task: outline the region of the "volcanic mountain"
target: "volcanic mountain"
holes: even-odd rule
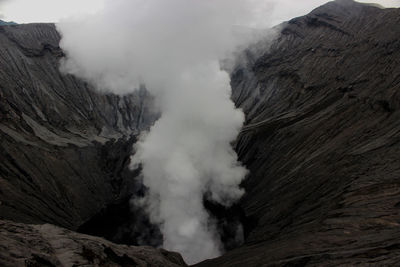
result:
[[[231,72],[232,100],[245,112],[246,122],[234,145],[239,158],[250,171],[242,186],[247,192],[232,209],[224,210],[209,203],[209,212],[219,214],[221,222],[232,220],[242,222],[245,238],[243,244],[227,245],[228,252],[219,258],[202,262],[197,266],[287,266],[322,265],[326,266],[349,265],[396,265],[400,259],[400,9],[385,9],[348,0],[336,0],[319,7],[306,16],[292,19],[276,28],[279,32],[272,43],[255,45],[240,53],[238,63]],[[134,178],[141,170],[128,170],[129,159],[138,134],[152,125],[160,115],[153,108],[153,99],[144,88],[124,97],[99,93],[89,84],[73,76],[60,73],[58,63],[65,56],[59,45],[60,37],[53,24],[0,25],[0,135],[1,139],[0,172],[0,266],[71,266],[75,264],[110,266],[174,266],[185,265],[179,254],[159,249],[114,244],[101,238],[80,234],[73,231],[101,236],[118,243],[141,245],[138,239],[128,243],[122,236],[136,238],[144,225],[150,228],[145,237],[159,234],[140,211],[130,211],[128,199],[143,193],[143,186]],[[117,218],[115,210],[126,211],[126,218]],[[140,225],[139,230],[128,228],[132,225]]]

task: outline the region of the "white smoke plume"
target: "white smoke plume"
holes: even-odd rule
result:
[[[181,253],[189,263],[218,256],[222,251],[218,234],[202,203],[204,194],[209,194],[213,200],[228,206],[241,197],[243,193],[239,186],[247,171],[238,161],[231,144],[240,130],[244,119],[243,112],[235,107],[230,98],[231,92],[229,75],[220,68],[220,60],[226,58],[238,48],[245,45],[250,40],[236,37],[233,28],[253,26],[260,13],[260,2],[254,0],[111,0],[105,3],[105,8],[97,14],[62,21],[56,26],[62,35],[61,46],[68,56],[61,66],[64,70],[92,82],[100,90],[123,94],[131,92],[143,84],[155,96],[162,115],[148,133],[142,136],[136,147],[137,152],[132,159],[132,165],[142,164],[144,185],[149,188],[145,203],[152,222],[159,224],[164,237],[164,247]]]
[[[0,0],[0,18],[1,20],[4,16],[3,11],[3,7],[7,0]]]

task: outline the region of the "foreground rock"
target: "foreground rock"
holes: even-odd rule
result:
[[[289,266],[322,266],[355,265],[396,266],[400,261],[400,40],[400,9],[381,9],[350,1],[341,0],[329,3],[315,10],[309,15],[291,20],[282,29],[280,35],[269,51],[248,61],[247,66],[241,66],[232,74],[235,101],[247,114],[247,123],[237,141],[237,152],[251,172],[244,184],[247,192],[240,204],[247,218],[245,245],[215,260],[205,262],[200,266],[262,266],[266,265]]]
[[[43,225],[32,225],[16,223],[0,220],[0,266],[8,267],[29,266],[98,266],[151,266],[170,267],[186,266],[181,256],[177,253],[171,252],[161,249],[157,249],[149,247],[137,247],[121,245],[116,245],[103,239],[75,233],[68,230],[47,224]]]

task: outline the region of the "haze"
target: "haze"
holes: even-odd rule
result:
[[[94,13],[100,10],[104,7],[104,0],[84,0],[86,1],[73,0],[0,0],[0,19],[7,21],[14,21],[20,23],[43,22],[57,22],[63,18],[88,13]],[[259,12],[256,16],[262,17],[266,8],[273,9],[269,19],[265,19],[262,26],[271,26],[294,17],[306,14],[316,7],[329,1],[323,0],[309,0],[305,1],[289,0],[283,0],[279,1],[275,0],[259,0],[260,6]],[[368,0],[363,0],[358,2],[377,3],[385,7],[400,7],[400,1],[396,0],[384,0],[380,1]],[[254,21],[263,21],[258,18]]]

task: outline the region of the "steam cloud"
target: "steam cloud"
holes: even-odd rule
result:
[[[4,16],[3,11],[2,12],[3,7],[7,0],[0,0],[0,18],[1,20]]]
[[[242,196],[243,192],[238,186],[248,171],[238,162],[230,142],[235,139],[245,118],[241,110],[236,109],[230,98],[231,91],[229,75],[220,68],[219,61],[227,57],[239,47],[245,45],[248,41],[234,35],[233,25],[250,25],[255,21],[249,20],[260,12],[254,7],[259,7],[255,0],[111,0],[106,2],[104,10],[94,15],[61,21],[57,26],[62,35],[61,45],[68,57],[61,66],[66,71],[92,82],[100,90],[122,94],[131,92],[143,84],[155,96],[162,115],[148,133],[143,134],[136,147],[137,152],[132,158],[132,167],[142,164],[144,185],[150,189],[143,202],[152,222],[159,224],[164,237],[164,248],[181,252],[186,260],[191,263],[220,255],[222,248],[214,225],[203,205],[203,197],[206,193],[212,200],[228,206]]]

